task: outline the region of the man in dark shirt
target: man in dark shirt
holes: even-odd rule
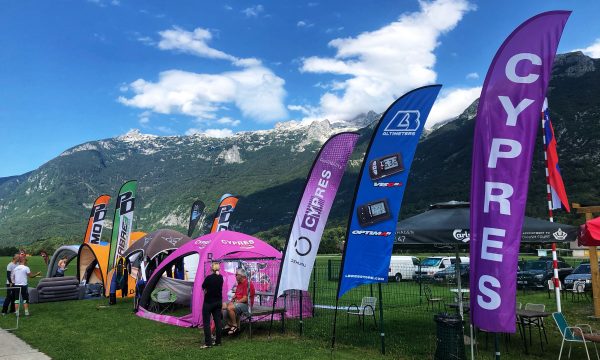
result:
[[[204,279],[202,286],[204,293],[204,300],[202,310],[203,328],[205,339],[205,344],[201,348],[208,348],[212,346],[212,341],[210,327],[210,317],[212,315],[216,330],[216,336],[215,345],[221,345],[221,331],[222,333],[221,320],[222,294],[223,284],[223,278],[219,273],[220,266],[219,263],[212,263],[211,266],[212,273]]]

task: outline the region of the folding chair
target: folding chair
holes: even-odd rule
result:
[[[434,303],[438,303],[438,310],[439,310],[441,305],[444,301],[443,298],[434,298],[431,290],[428,285],[424,285],[423,288],[426,298],[428,302],[428,308],[430,303],[431,305],[431,309],[433,310]]]
[[[540,339],[540,344],[542,344],[542,339],[541,335],[543,330],[544,337],[547,344],[548,344],[547,334],[546,333],[544,323],[544,319],[541,317],[537,318],[531,319],[525,319],[525,325],[529,325],[530,345],[532,344],[531,327],[537,327]],[[541,304],[525,303],[525,310],[531,310],[535,311],[544,312],[545,310],[545,304]],[[525,329],[522,330],[525,331]]]
[[[372,316],[374,321],[375,326],[377,326],[376,318],[375,315],[375,311],[377,302],[377,298],[373,297],[363,297],[361,303],[360,307],[355,304],[351,304],[348,308],[347,313],[347,323],[348,325],[350,315],[354,315],[358,316],[359,320],[359,324],[363,323],[362,324],[363,331],[365,327],[365,316]]]
[[[562,336],[561,348],[559,354],[559,360],[561,359],[563,349],[565,341],[569,343],[569,349],[568,358],[570,358],[571,352],[571,343],[575,342],[584,344],[585,349],[588,360],[591,360],[588,349],[587,344],[591,342],[593,343],[596,351],[597,359],[600,359],[596,345],[596,342],[600,342],[600,336],[596,335],[594,336],[590,325],[586,324],[580,324],[573,326],[568,326],[568,324],[562,313],[558,312],[551,314]],[[583,332],[584,327],[588,332]]]
[[[573,285],[572,291],[571,293],[572,297],[572,301],[573,301],[576,296],[578,300],[583,296],[587,301],[587,294],[585,290],[585,282],[583,281],[575,281]]]
[[[177,298],[176,294],[170,290],[165,288],[157,289],[152,291],[151,296],[152,303],[151,306],[151,311],[162,314],[168,310],[172,308]]]

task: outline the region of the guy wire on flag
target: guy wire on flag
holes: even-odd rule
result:
[[[542,113],[541,111],[542,123],[542,134],[544,154],[547,197],[548,211],[549,221],[554,223],[553,214],[552,193],[550,183],[548,155],[548,139],[546,139],[546,127],[551,125],[548,114],[547,113],[549,112],[547,104],[547,100],[545,98]],[[557,312],[562,312],[560,295],[561,287],[558,273],[557,252],[556,243],[553,241],[552,246],[553,272],[553,284],[554,284]]]

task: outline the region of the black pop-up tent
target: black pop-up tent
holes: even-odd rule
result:
[[[401,221],[397,224],[396,237],[396,244],[415,245],[451,245],[468,246],[470,238],[470,204],[466,202],[451,201],[432,205],[428,211]],[[568,242],[576,240],[578,229],[574,226],[537,219],[525,216],[522,232],[522,243],[539,243]]]

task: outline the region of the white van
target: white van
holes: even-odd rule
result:
[[[412,279],[418,267],[420,261],[417,257],[411,256],[391,256],[388,276],[388,280],[394,280],[398,282],[404,279]]]
[[[423,259],[420,264],[420,270],[416,269],[413,279],[417,280],[420,277],[421,280],[433,280],[433,276],[438,272],[448,267],[456,262],[456,256],[434,256]],[[460,262],[464,264],[469,264],[470,262],[469,257],[460,257]]]

